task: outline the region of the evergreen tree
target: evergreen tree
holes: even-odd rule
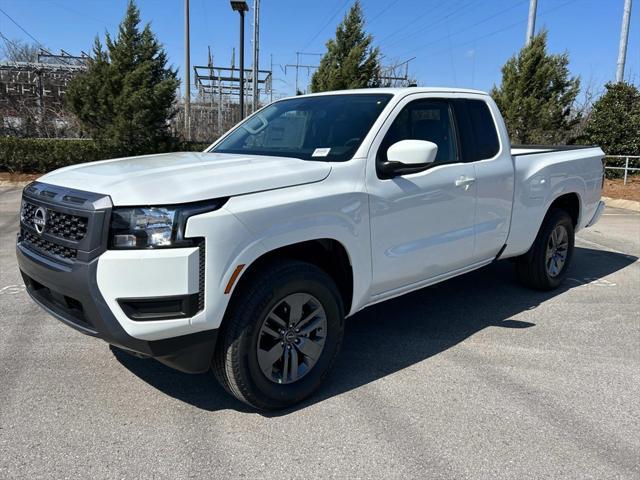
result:
[[[360,0],[356,0],[354,4],[337,29],[335,38],[328,41],[326,45],[327,51],[321,60],[319,67],[313,75],[311,83],[311,92],[318,92],[334,90],[363,88],[378,86],[380,73],[379,50],[371,46],[373,39],[371,35],[365,33],[363,12],[360,4]]]
[[[176,71],[167,67],[167,55],[148,24],[140,31],[140,11],[132,0],[128,4],[126,13],[115,39],[106,33],[106,51],[97,37],[87,72],[75,78],[70,84],[67,94],[67,103],[71,111],[76,115],[84,129],[97,141],[123,153],[143,153],[152,151],[168,139],[168,122],[174,114],[174,101],[179,83]]]
[[[620,83],[608,83],[605,87],[607,92],[593,104],[593,108],[586,125],[584,137],[580,139],[586,143],[598,145],[609,155],[640,155],[640,92],[636,86],[622,82]]]
[[[542,31],[516,55],[509,59],[502,69],[502,84],[492,89],[491,94],[503,114],[512,143],[517,144],[545,144],[564,143],[570,140],[571,129],[580,120],[572,109],[580,87],[579,77],[570,77],[568,67],[569,59],[567,53],[553,55],[547,54],[547,32]]]

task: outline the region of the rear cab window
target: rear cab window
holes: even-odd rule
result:
[[[473,162],[492,158],[500,151],[500,144],[496,126],[492,115],[488,105],[485,101],[473,99],[456,99],[454,102],[454,107],[458,124],[460,139],[463,151],[462,160],[466,162]]]

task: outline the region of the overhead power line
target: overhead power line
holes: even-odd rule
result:
[[[446,17],[450,16],[476,2],[476,0],[467,3],[459,7],[448,14],[444,13],[446,10],[445,4],[448,3],[444,0],[439,3],[434,7],[430,7],[422,14],[415,17],[409,22],[401,26],[388,35],[387,35],[377,42],[380,44],[385,44],[390,39],[406,32],[409,27],[421,21],[425,17],[432,14],[434,11],[437,12],[443,13],[443,16],[438,16],[437,21],[439,21]],[[402,39],[409,37],[417,32],[421,31],[425,28],[431,27],[433,23],[422,27],[408,35],[401,36]]]
[[[434,53],[428,56],[434,57],[448,52],[453,49],[468,45],[484,39],[498,34],[514,28],[517,26],[527,23],[528,19],[522,19],[518,21],[510,24],[509,24],[502,28],[493,31],[481,36],[475,38],[469,41],[454,45],[450,48],[440,50]],[[542,16],[551,13],[577,1],[578,0],[570,0],[552,8],[548,9],[539,15]]]
[[[485,23],[493,19],[509,12],[509,11],[518,7],[530,0],[522,0],[505,9],[484,18],[470,25],[464,27],[445,36],[443,36],[437,39],[413,48],[410,50],[405,51],[399,56],[403,56],[419,50],[423,49],[441,42],[441,41],[448,40],[452,37],[468,32],[469,30]]]
[[[470,8],[474,3],[478,3],[478,0],[474,0],[462,5],[456,9],[438,18],[434,21],[423,26],[409,34],[401,37],[394,40],[390,43],[385,45],[387,48],[396,45],[400,43],[405,43],[409,40],[415,37],[426,30],[434,28],[443,24],[447,24],[450,19],[463,10]]]
[[[1,8],[0,7],[0,12],[2,13],[12,22],[22,31],[42,48],[44,49],[44,45],[31,34],[14,19],[5,11]]]
[[[23,27],[13,18],[5,11],[0,7],[0,12],[3,14],[22,31],[38,45],[42,51],[48,54],[52,53],[36,38]],[[16,43],[9,40],[2,34],[4,41],[9,41],[14,45]],[[62,60],[63,63],[68,64],[70,63],[65,60]]]
[[[19,47],[19,45],[14,41],[13,41],[7,37],[0,31],[0,39],[1,37],[4,41],[6,43],[10,44],[15,48]]]
[[[345,0],[341,5],[335,12],[334,14],[330,16],[322,26],[316,33],[305,45],[300,51],[305,51],[317,38],[327,27],[335,18],[338,14],[342,12],[347,5],[351,0]]]
[[[370,25],[383,15],[385,13],[388,11],[400,1],[401,0],[396,0],[392,1],[385,7],[374,16],[367,21],[368,25]]]

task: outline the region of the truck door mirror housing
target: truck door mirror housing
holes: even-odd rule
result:
[[[381,170],[385,176],[390,177],[419,172],[429,167],[435,160],[437,155],[438,147],[435,143],[429,141],[419,140],[402,140],[388,147],[387,154],[387,161],[382,163]]]

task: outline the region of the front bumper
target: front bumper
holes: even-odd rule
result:
[[[18,262],[27,291],[33,300],[53,316],[67,325],[85,334],[100,338],[110,344],[141,355],[153,357],[173,368],[190,373],[200,373],[208,370],[216,342],[217,330],[209,330],[160,340],[148,341],[132,337],[122,328],[99,291],[96,279],[98,259],[87,262],[75,262],[71,267],[61,266],[19,244],[16,249]]]
[[[218,330],[198,328],[198,332],[191,327],[191,320],[203,315],[204,297],[198,293],[204,292],[204,262],[204,242],[200,248],[166,250],[162,252],[117,252],[105,250],[111,203],[108,197],[35,183],[26,188],[23,197],[20,230],[16,247],[17,260],[27,291],[34,301],[59,320],[84,334],[100,338],[111,344],[135,353],[156,358],[162,362],[181,371],[196,373],[208,370]],[[44,232],[35,230],[32,218],[34,208],[46,209],[51,220]],[[159,305],[177,305],[175,314],[159,318],[152,311]],[[182,304],[176,298],[186,299]]]

